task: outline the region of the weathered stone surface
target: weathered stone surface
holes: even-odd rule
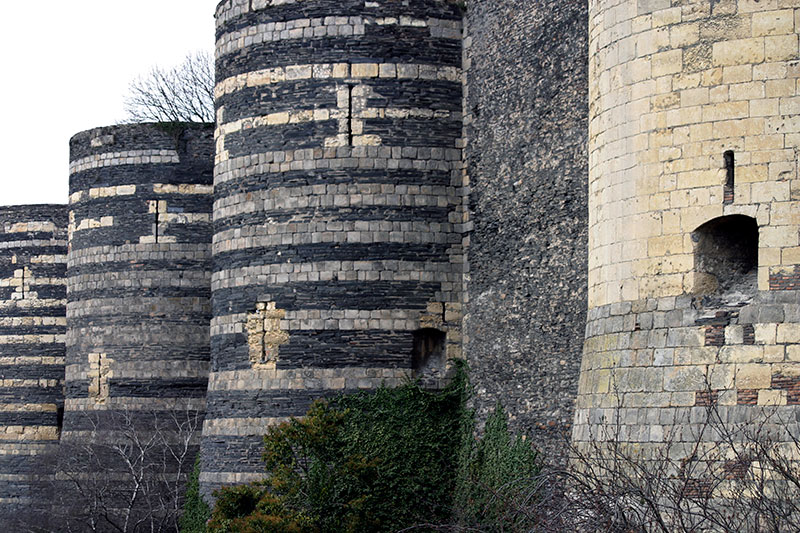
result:
[[[465,55],[466,95],[464,104],[466,129],[465,159],[469,181],[469,213],[472,230],[469,235],[466,315],[465,320],[466,350],[476,388],[478,413],[483,417],[500,401],[507,407],[515,430],[531,434],[537,444],[561,446],[570,426],[578,376],[586,307],[587,171],[587,3],[517,0],[509,2],[468,2]]]

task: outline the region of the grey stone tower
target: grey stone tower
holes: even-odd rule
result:
[[[217,148],[215,172],[213,308],[211,331],[212,370],[209,383],[208,412],[203,432],[201,485],[206,493],[223,484],[248,481],[260,475],[262,436],[267,426],[303,412],[315,397],[397,383],[413,374],[436,386],[445,375],[449,358],[460,357],[460,300],[463,255],[461,229],[461,13],[455,4],[439,0],[390,1],[334,0],[255,2],[224,1],[217,8]]]
[[[0,208],[0,338],[0,482],[0,525],[7,527],[23,525],[34,516],[41,515],[46,503],[44,495],[53,479],[53,463],[47,459],[57,448],[63,410],[63,395],[66,316],[66,292],[65,285],[67,238],[67,211],[65,205],[27,205]]]
[[[149,124],[97,128],[75,135],[71,141],[68,275],[66,397],[66,412],[62,444],[69,454],[71,445],[93,443],[105,444],[124,441],[126,428],[147,432],[158,426],[167,431],[183,432],[173,425],[172,412],[185,419],[203,416],[209,359],[208,342],[212,184],[212,129],[209,124],[167,128]],[[113,458],[98,456],[99,467],[109,469],[108,479],[115,479]],[[191,458],[182,466],[191,468]]]

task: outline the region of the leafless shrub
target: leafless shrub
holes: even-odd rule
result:
[[[188,55],[180,65],[169,69],[156,66],[146,75],[138,77],[130,83],[128,95],[125,100],[125,108],[130,122],[215,122],[213,89],[214,81],[213,62],[209,53],[197,52]]]
[[[508,481],[526,488],[515,501],[504,506],[511,513],[523,513],[526,519],[522,528],[504,526],[515,521],[502,520],[479,526],[454,523],[443,525],[422,524],[413,529],[458,533],[475,532],[490,533],[533,532],[688,533],[701,532],[756,533],[800,532],[800,439],[795,431],[797,420],[781,420],[781,411],[770,407],[746,406],[753,411],[749,421],[738,424],[728,423],[715,402],[705,407],[702,420],[692,425],[692,434],[679,439],[670,434],[648,455],[641,453],[637,443],[623,442],[613,422],[607,426],[609,433],[600,439],[577,446],[567,444],[564,449],[569,458],[567,467],[544,467],[539,473],[528,478]],[[554,459],[551,464],[565,463]]]
[[[32,524],[30,530],[44,532],[179,532],[178,522],[186,480],[195,459],[202,418],[196,411],[111,411],[103,420],[92,414],[86,414],[82,425],[88,430],[80,433],[88,437],[62,440],[57,460],[57,475],[52,487],[53,514],[48,523]]]

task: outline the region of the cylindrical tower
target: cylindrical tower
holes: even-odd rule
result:
[[[633,444],[643,453],[659,453],[668,442],[672,447],[720,435],[701,431],[709,406],[730,429],[757,418],[784,439],[790,430],[797,438],[800,391],[800,183],[797,166],[800,126],[797,10],[787,2],[748,0],[593,0],[590,4],[590,160],[589,313],[573,440],[581,446],[602,436]]]
[[[66,293],[67,209],[65,205],[26,205],[0,208],[0,364],[0,526],[25,525],[25,521],[41,515],[46,499],[45,495],[54,478],[53,459],[60,433],[64,396],[63,390],[66,317]]]
[[[421,376],[434,386],[444,377],[448,359],[460,355],[460,287],[462,258],[460,169],[461,103],[461,14],[454,2],[439,0],[386,1],[338,0],[255,2],[226,0],[217,7],[217,150],[215,172],[212,368],[203,437],[201,485],[206,493],[220,485],[251,480],[261,472],[262,435],[269,424],[305,411],[312,399],[335,393],[396,383],[408,375]]]
[[[208,325],[210,318],[210,286],[213,131],[212,125],[136,124],[93,129],[78,134],[71,139],[68,277],[66,388],[66,413],[62,447],[67,455],[87,455],[83,460],[106,462],[112,473],[103,475],[121,491],[128,490],[125,479],[113,477],[121,459],[119,447],[110,452],[108,445],[121,443],[138,431],[136,439],[150,438],[155,428],[168,437],[178,442],[195,430],[194,448],[199,443],[199,422],[204,410],[209,362]],[[191,468],[191,453],[179,467]]]

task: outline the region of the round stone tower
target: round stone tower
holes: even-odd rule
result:
[[[695,441],[710,407],[730,429],[758,418],[767,430],[796,432],[800,407],[800,190],[797,151],[800,146],[800,110],[798,44],[800,16],[795,3],[772,0],[593,0],[590,4],[590,64],[589,313],[573,440],[583,446],[593,439],[615,438],[646,454]]]
[[[27,205],[0,208],[0,360],[0,490],[0,525],[10,527],[27,525],[24,521],[42,514],[46,502],[45,493],[53,479],[53,461],[49,459],[57,448],[63,412],[63,389],[66,318],[66,292],[67,210],[65,205]]]
[[[180,438],[195,430],[194,451],[199,443],[199,426],[204,408],[209,364],[208,325],[210,318],[211,213],[213,185],[213,127],[209,125],[174,125],[134,124],[93,129],[78,134],[71,139],[68,276],[66,383],[66,412],[62,448],[73,455],[75,446],[86,452],[85,443],[98,443],[98,449],[128,438],[134,429],[147,432],[156,428],[167,433],[178,433]],[[90,454],[89,460],[110,461],[108,468],[114,470],[114,459],[105,450]],[[191,468],[191,457],[180,466]]]
[[[261,474],[262,435],[268,425],[305,412],[313,398],[394,383],[413,375],[436,387],[445,376],[449,360],[460,355],[460,291],[463,261],[461,227],[461,13],[455,3],[439,0],[387,1],[339,0],[225,1],[217,7],[217,148],[215,172],[213,308],[211,331],[212,368],[203,437],[201,485],[206,493],[218,485],[248,481]]]

